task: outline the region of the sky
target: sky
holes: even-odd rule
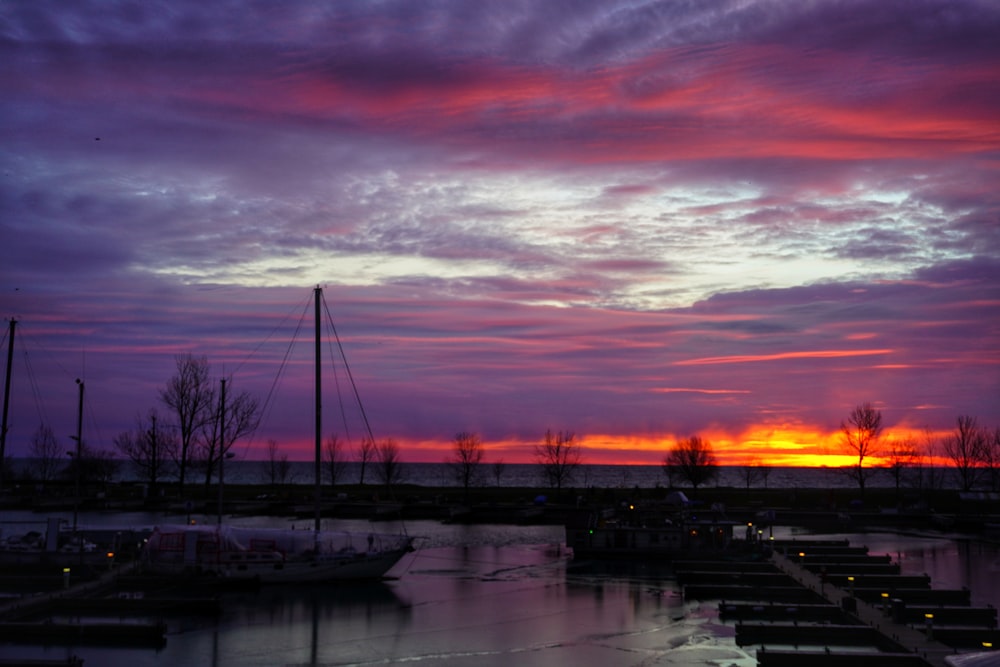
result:
[[[118,2],[14,1],[0,6],[0,315],[16,319],[7,455],[23,456],[39,423],[49,424],[68,449],[76,426],[77,378],[85,385],[84,440],[101,449],[155,407],[180,355],[206,356],[214,377],[269,401],[258,432],[237,445],[242,457],[259,458],[271,438],[294,460],[311,456],[313,391],[308,333],[289,343],[316,285],[321,286],[376,439],[395,438],[405,461],[443,461],[459,431],[480,434],[488,461],[528,462],[546,430],[572,432],[587,463],[659,463],[676,439],[700,434],[727,464],[838,465],[845,462],[837,431],[855,406],[868,401],[881,411],[889,438],[948,433],[960,414],[1000,427],[1000,30],[1000,4],[984,0],[678,1],[568,1]],[[328,432],[357,439],[333,415],[323,419]],[[335,395],[324,388],[324,408],[337,412]],[[275,383],[286,351],[294,363]]]

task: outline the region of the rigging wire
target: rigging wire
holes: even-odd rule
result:
[[[325,298],[325,294],[321,292],[323,305],[326,313],[329,327],[332,332],[338,348],[351,387],[359,409],[369,439],[374,443],[374,438],[368,417],[363,405],[347,359],[343,347],[342,343],[333,321],[328,304]]]
[[[332,342],[328,335],[327,344],[330,361],[330,367],[333,373],[334,384],[337,394],[340,411],[341,420],[343,425],[347,442],[351,442],[350,427],[347,418],[340,382],[340,377],[334,355]]]
[[[23,349],[24,362],[27,372],[28,382],[39,418],[39,424],[49,425],[49,424],[40,388],[32,366],[28,349]]]
[[[287,346],[283,357],[273,381],[265,398],[264,403],[261,409],[261,416],[258,422],[258,426],[262,423],[266,422],[270,416],[274,407],[274,398],[278,387],[286,371],[291,354],[298,339],[308,312],[309,300],[306,298],[301,307],[301,312],[292,337]],[[254,432],[248,440],[252,441],[254,435],[257,429],[254,429]],[[288,320],[290,316],[286,316],[282,321],[282,324]],[[256,349],[259,350],[260,346]]]
[[[309,299],[305,298],[302,306],[290,310],[275,326],[267,336],[247,355],[245,359],[236,366],[232,373],[234,375],[253,358],[254,358],[264,345],[266,344],[283,328],[294,312],[300,308],[304,312],[299,317],[299,329],[304,319],[304,313],[309,304]],[[295,331],[298,332],[298,327]]]

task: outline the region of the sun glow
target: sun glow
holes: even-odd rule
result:
[[[720,466],[810,467],[840,467],[857,465],[857,457],[845,448],[840,430],[829,431],[803,424],[755,425],[736,433],[717,427],[709,427],[697,433],[711,444]],[[623,434],[577,434],[583,463],[617,465],[660,465],[675,442],[691,434],[662,433],[637,435]],[[938,452],[928,451],[927,443],[939,441],[946,433],[937,433],[902,425],[884,432],[880,442],[879,455],[866,458],[865,466],[884,467],[892,464],[895,451],[905,465],[948,465]],[[535,464],[535,448],[539,441],[509,437],[497,439],[484,438],[484,466],[496,463]],[[441,463],[450,459],[453,452],[453,440],[410,440],[401,436],[392,438],[399,443],[404,461],[415,463]],[[292,458],[306,460],[311,456],[311,443],[304,441],[288,444],[284,449]],[[250,451],[248,458],[263,458],[263,450],[257,455]]]

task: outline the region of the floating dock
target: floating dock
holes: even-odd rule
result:
[[[757,653],[758,664],[767,667],[790,665],[853,667],[865,664],[907,667],[946,667],[946,658],[966,649],[987,650],[1000,645],[995,607],[971,607],[971,591],[932,589],[930,578],[924,575],[902,575],[889,556],[869,555],[867,547],[853,547],[845,541],[797,541],[776,541],[770,560],[747,563],[701,561],[673,563],[685,599],[719,599],[719,619],[736,621],[736,642],[740,645],[761,645]]]

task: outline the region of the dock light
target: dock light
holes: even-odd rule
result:
[[[993,643],[989,641],[983,641],[982,643],[982,647],[988,649],[992,649],[993,645]]]
[[[933,639],[933,623],[934,613],[925,613],[924,616],[926,620],[927,632],[927,636],[928,640]]]
[[[69,588],[69,585],[71,569],[68,567],[63,567],[64,588]]]
[[[881,592],[881,597],[883,601],[883,612],[888,616],[889,608],[889,593],[885,592]]]
[[[850,592],[851,597],[854,597],[854,590],[855,580],[854,576],[849,576],[848,575],[847,580],[849,582],[849,586]]]

